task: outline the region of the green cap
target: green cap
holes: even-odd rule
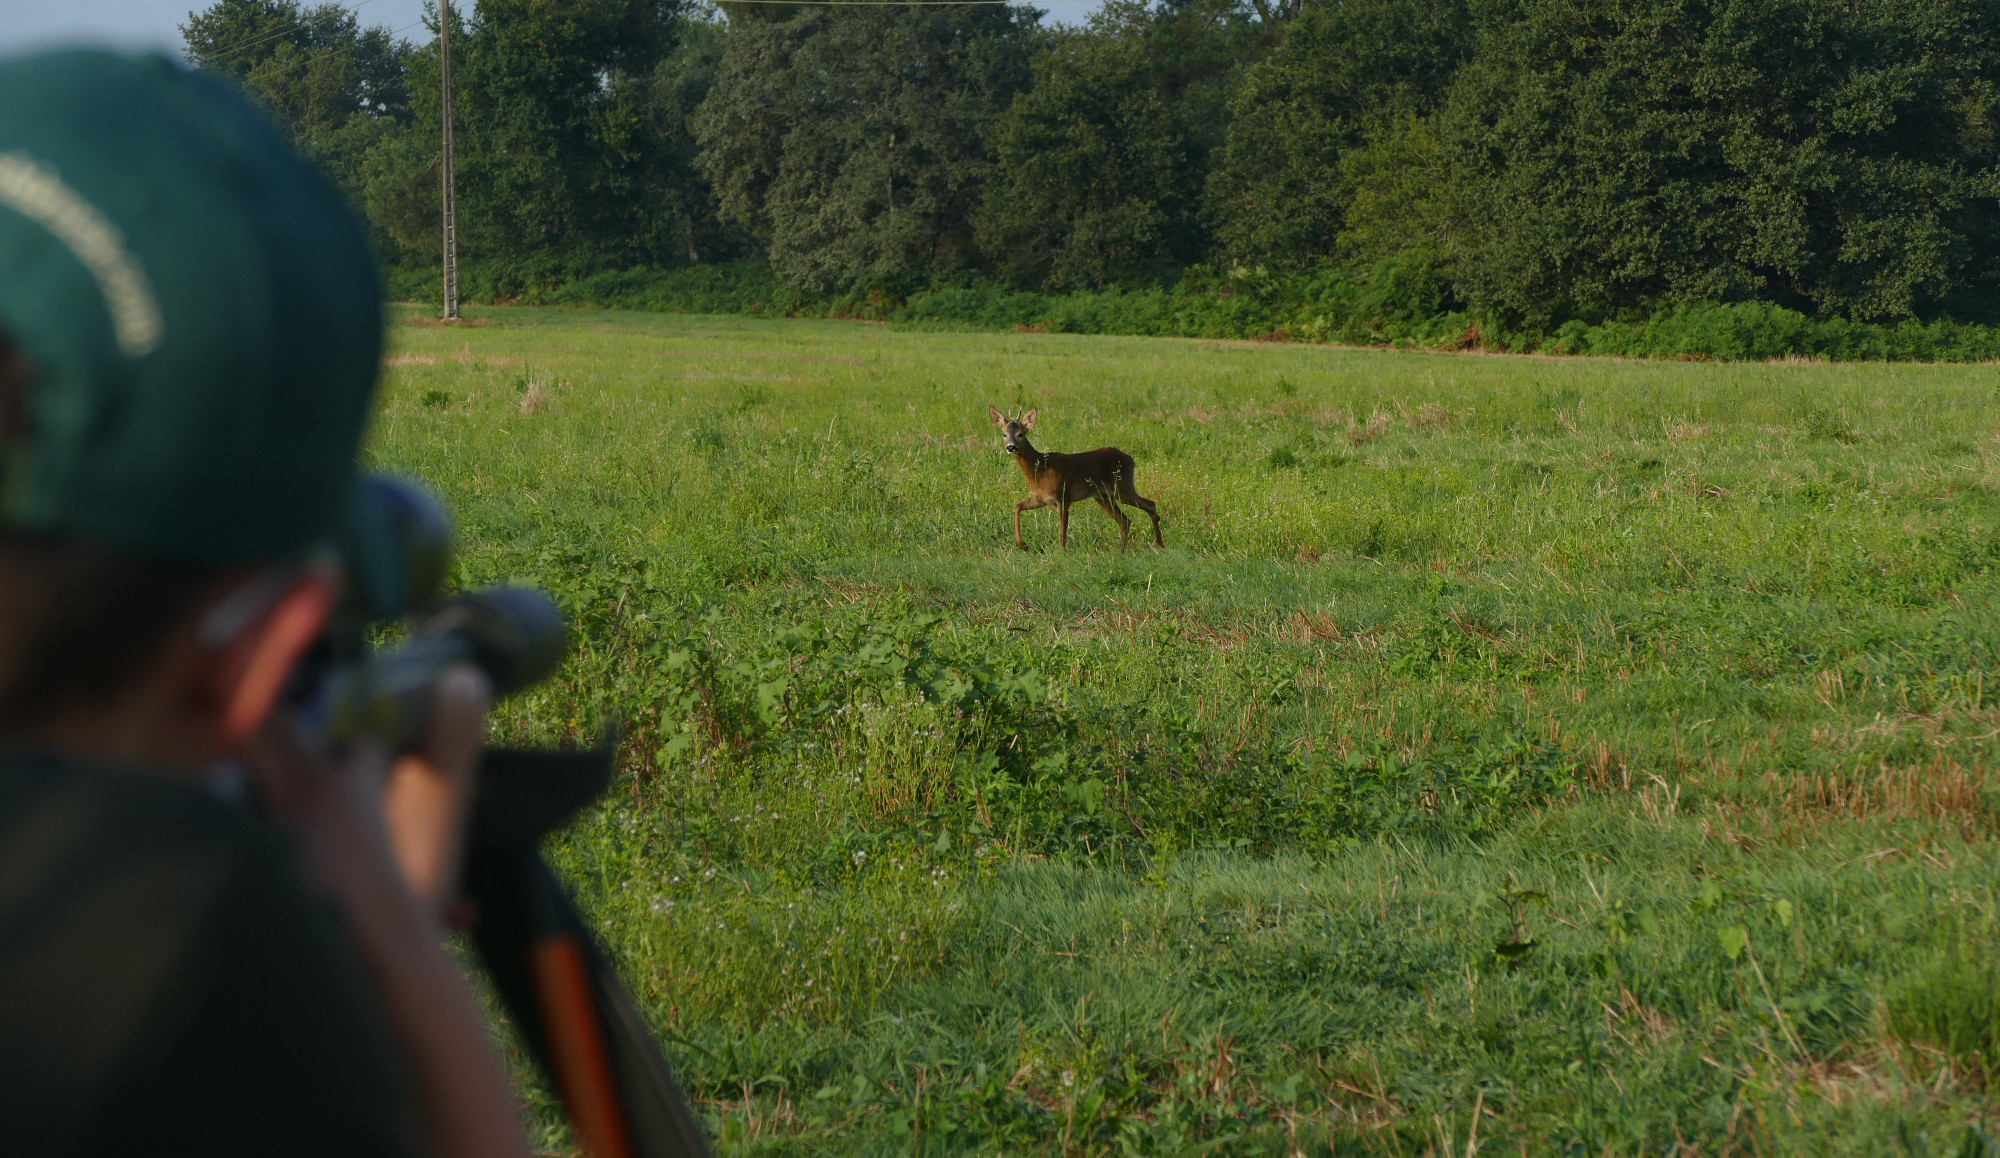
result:
[[[73,51],[0,60],[0,331],[24,355],[32,376],[25,437],[0,447],[0,523],[157,556],[205,563],[275,558],[327,537],[347,514],[360,436],[380,360],[382,319],[378,279],[364,232],[336,192],[295,153],[267,116],[225,85],[160,58]]]

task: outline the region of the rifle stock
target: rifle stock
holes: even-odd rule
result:
[[[539,839],[604,790],[611,772],[611,745],[589,752],[547,752],[495,749],[486,754],[470,833],[464,883],[478,913],[471,935],[487,970],[534,1056],[555,1083],[582,1147],[594,1158],[708,1158],[709,1148],[640,1013],[562,886],[535,849]]]

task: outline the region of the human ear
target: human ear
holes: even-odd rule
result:
[[[287,580],[265,607],[212,645],[217,652],[215,702],[221,710],[217,722],[218,740],[225,749],[233,749],[261,727],[283,689],[292,668],[324,628],[334,602],[333,584],[326,575],[308,570]]]

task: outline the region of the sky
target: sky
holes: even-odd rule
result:
[[[0,0],[0,55],[43,46],[80,43],[165,51],[178,57],[182,43],[178,26],[186,20],[190,9],[208,6],[191,0]],[[421,23],[424,0],[346,0],[363,25],[385,25],[403,38],[426,41],[430,35]],[[1048,21],[1059,23],[1079,22],[1096,6],[1097,0],[1032,0],[1049,13]]]
[[[190,10],[209,6],[200,0],[0,0],[0,54],[52,45],[85,43],[135,49],[157,49],[178,56],[183,45],[178,26],[187,20]],[[428,40],[429,32],[420,25],[424,0],[344,0],[363,25],[386,25],[393,30],[410,26],[401,37]]]

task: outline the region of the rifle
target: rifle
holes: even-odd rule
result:
[[[605,791],[613,772],[615,743],[608,739],[592,750],[489,749],[483,754],[472,811],[462,886],[476,913],[471,935],[483,965],[535,1058],[557,1089],[581,1147],[592,1158],[708,1158],[709,1150],[663,1055],[605,953],[589,932],[564,886],[536,851],[540,840]],[[370,735],[407,752],[427,733],[436,682],[453,664],[477,664],[501,696],[531,686],[553,673],[568,650],[561,610],[533,587],[504,586],[442,596],[451,543],[449,523],[439,505],[409,483],[373,475],[361,481],[338,551],[346,585],[327,630],[293,673],[289,704],[332,746]],[[383,623],[405,624],[404,642],[384,649],[369,644]]]

